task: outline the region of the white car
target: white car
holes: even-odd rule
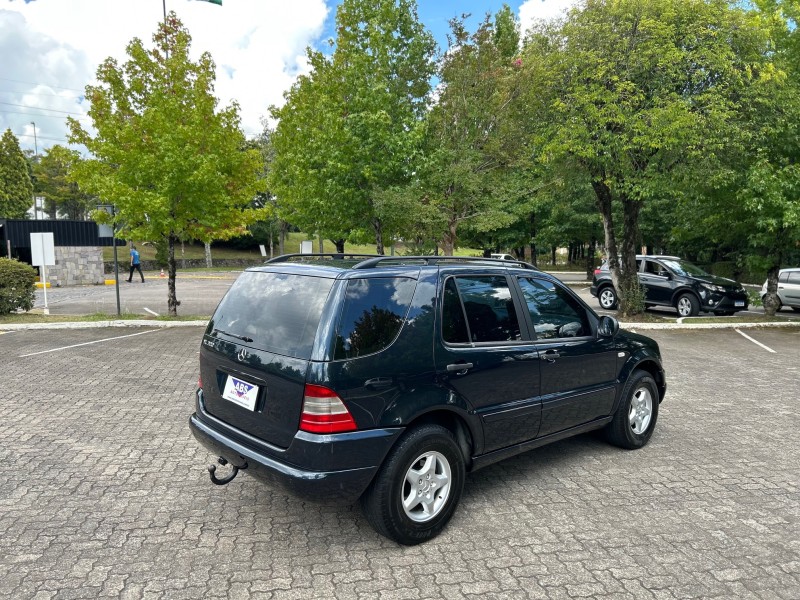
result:
[[[518,259],[509,254],[491,254],[491,258],[495,259],[517,261]]]
[[[779,270],[777,291],[780,303],[778,310],[785,305],[800,313],[800,268],[789,268]],[[760,295],[762,302],[767,293],[767,284],[766,280],[762,287]]]

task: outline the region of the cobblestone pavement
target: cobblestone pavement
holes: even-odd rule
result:
[[[212,458],[195,443],[188,430],[201,329],[20,331],[0,335],[0,597],[5,598],[411,598],[605,598],[624,599],[721,598],[800,599],[800,446],[798,442],[800,387],[800,332],[751,329],[748,334],[776,352],[768,352],[732,330],[709,332],[653,332],[664,353],[670,386],[651,444],[639,451],[623,451],[607,445],[598,435],[585,435],[528,453],[470,475],[457,515],[441,536],[419,547],[401,547],[375,534],[355,506],[304,504],[244,475],[225,487],[211,486],[205,468]],[[70,344],[75,347],[35,355]]]

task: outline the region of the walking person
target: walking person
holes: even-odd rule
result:
[[[139,253],[134,245],[131,245],[130,256],[130,270],[129,277],[126,282],[132,282],[132,275],[136,269],[141,277],[141,282],[144,283],[144,278],[140,263],[140,257]]]

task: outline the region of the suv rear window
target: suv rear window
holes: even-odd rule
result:
[[[218,330],[224,332],[223,337],[237,336],[252,339],[252,345],[263,350],[287,356],[308,359],[311,355],[313,343],[323,308],[333,284],[333,279],[269,272],[245,271],[234,283],[218,307],[209,325],[208,331]]]
[[[377,352],[389,346],[398,334],[408,311],[416,284],[415,280],[407,278],[361,278],[348,281],[341,315],[336,331],[334,359],[342,359],[353,358]]]

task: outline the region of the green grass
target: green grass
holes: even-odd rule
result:
[[[794,323],[800,326],[800,315],[796,318],[776,317],[754,315],[752,316],[742,316],[712,317],[708,316],[704,317],[692,317],[683,319],[682,324],[688,324],[723,323]]]

